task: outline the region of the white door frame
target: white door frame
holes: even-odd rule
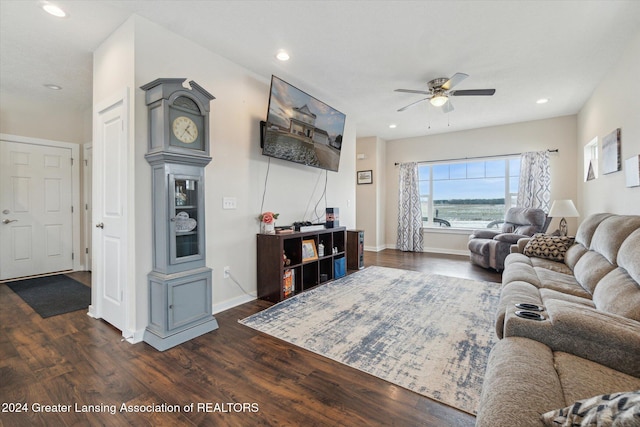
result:
[[[93,223],[91,214],[92,200],[92,143],[84,143],[83,148],[83,198],[84,203],[82,207],[84,225],[83,229],[84,233],[83,246],[83,265],[85,271],[90,271],[92,267],[91,263],[92,247],[92,241]]]
[[[73,208],[72,217],[72,238],[73,270],[76,271],[81,270],[80,257],[80,210],[79,172],[80,158],[79,153],[80,145],[73,143],[14,135],[1,133],[0,139],[10,142],[37,145],[70,149],[73,161],[71,173],[72,175],[72,204]]]

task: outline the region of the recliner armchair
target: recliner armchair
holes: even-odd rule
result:
[[[471,262],[485,268],[491,268],[501,272],[504,268],[504,260],[510,252],[510,247],[521,238],[529,237],[536,233],[545,232],[548,225],[547,216],[543,210],[534,208],[516,208],[508,209],[501,230],[491,229],[474,230],[469,239],[468,246]]]

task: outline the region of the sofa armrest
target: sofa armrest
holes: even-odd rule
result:
[[[538,321],[520,318],[515,315],[515,310],[510,310],[505,316],[504,336],[518,336],[530,338],[543,343],[547,345],[555,351],[563,351],[590,360],[636,377],[640,377],[640,322],[605,312],[579,304],[560,300],[550,299],[545,301],[545,321]]]
[[[515,233],[502,233],[497,235],[492,239],[499,241],[512,244],[516,244],[520,239],[530,237],[528,236]]]
[[[478,230],[474,230],[470,236],[469,238],[471,239],[475,238],[488,239],[493,239],[496,235],[501,234],[501,231],[497,230],[489,229],[480,229]]]
[[[531,237],[525,237],[518,239],[517,243],[511,247],[511,253],[524,253],[524,249],[527,244],[531,239]]]
[[[511,337],[499,341],[492,349],[488,361],[483,383],[476,421],[476,427],[543,427],[544,425],[540,418],[541,414],[567,405],[564,396],[560,380],[554,366],[554,355],[549,347],[533,340],[517,337]]]

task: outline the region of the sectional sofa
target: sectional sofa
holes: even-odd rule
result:
[[[579,425],[583,421],[611,417],[608,423],[594,425],[640,426],[640,216],[631,215],[597,214],[584,219],[573,239],[539,234],[519,241],[505,261],[500,302],[496,318],[496,333],[501,339],[493,349],[489,359],[476,424],[482,427],[564,425]]]

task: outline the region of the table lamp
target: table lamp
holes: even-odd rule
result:
[[[572,200],[555,200],[552,205],[548,215],[550,217],[561,217],[559,230],[562,236],[567,236],[568,229],[565,217],[578,217],[579,214]]]

